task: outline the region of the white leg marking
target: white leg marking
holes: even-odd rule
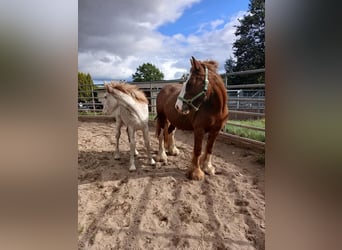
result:
[[[130,141],[130,164],[129,171],[133,171],[137,169],[136,168],[134,162],[135,145],[134,131],[132,127],[131,129],[129,126],[128,130]]]
[[[202,156],[206,158],[203,158],[202,166],[203,170],[209,175],[215,175],[215,169],[212,165],[211,161],[212,155],[210,154],[204,154],[204,156]]]
[[[152,157],[151,152],[150,141],[148,131],[148,126],[146,126],[143,131],[143,135],[146,149],[147,151],[148,157],[150,164],[151,165],[155,165],[155,162],[153,158]]]
[[[159,137],[159,149],[158,154],[156,159],[158,160],[156,161],[165,162],[166,164],[167,160],[167,156],[165,151],[164,144],[163,133],[161,133]]]
[[[169,154],[175,156],[179,154],[179,150],[178,149],[175,145],[175,141],[174,137],[175,133],[176,130],[174,130],[169,136],[169,141],[168,150]]]

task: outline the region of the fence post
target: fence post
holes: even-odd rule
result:
[[[95,117],[97,115],[95,109],[95,104],[94,95],[94,91],[93,86],[91,86],[92,94],[92,100],[93,106],[93,110]]]

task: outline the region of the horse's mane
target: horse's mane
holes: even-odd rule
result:
[[[207,61],[202,61],[200,62],[207,66],[208,69],[216,72],[218,68],[218,63],[216,61],[210,60],[205,60]]]
[[[140,102],[148,104],[148,101],[143,91],[142,91],[135,85],[127,84],[123,83],[111,82],[108,84],[111,88],[116,89],[130,96],[137,101]]]
[[[218,63],[216,61],[210,60],[207,60],[203,61],[199,61],[202,65],[207,67],[210,72],[211,70],[212,74],[209,74],[209,83],[211,83],[208,88],[208,92],[207,93],[209,97],[213,92],[216,88],[216,92],[220,95],[220,97],[222,104],[222,109],[223,111],[226,106],[227,100],[226,92],[226,88],[225,86],[222,78],[217,71],[218,67]]]

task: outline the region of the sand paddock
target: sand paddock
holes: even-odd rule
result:
[[[137,172],[128,172],[129,154],[128,138],[123,127],[120,143],[121,160],[114,160],[113,152],[115,140],[114,135],[115,122],[78,122],[78,145],[79,151],[78,168],[78,229],[79,249],[240,249],[265,249],[265,207],[264,166],[257,161],[258,157],[257,153],[231,145],[219,138],[214,145],[212,162],[218,173],[214,176],[206,176],[204,181],[190,181],[185,177],[186,169],[190,164],[193,141],[193,133],[177,130],[175,138],[177,146],[180,150],[180,156],[170,156],[167,166],[157,163],[157,167],[147,166],[147,156],[140,130],[136,135],[137,147],[139,155],[136,159]],[[151,143],[153,156],[157,155],[158,141],[154,134],[154,127],[150,126]]]

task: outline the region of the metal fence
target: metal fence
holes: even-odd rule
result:
[[[253,70],[241,72],[236,72],[223,75],[226,85],[227,90],[229,115],[227,124],[233,126],[250,129],[258,131],[265,132],[265,129],[257,127],[239,124],[236,123],[235,120],[247,120],[265,118],[265,83],[252,84],[230,85],[227,81],[227,77],[230,75],[264,73],[266,69],[259,69],[257,70]],[[80,116],[85,115],[102,115],[103,102],[103,98],[105,91],[104,85],[97,85],[91,89],[91,96],[81,97],[81,96],[84,91],[79,91],[78,112]],[[173,80],[168,80],[148,82],[126,82],[129,84],[135,84],[145,93],[149,101],[149,107],[150,117],[153,118],[156,114],[156,99],[157,95],[163,86],[170,83],[183,83],[185,79],[177,79]]]

